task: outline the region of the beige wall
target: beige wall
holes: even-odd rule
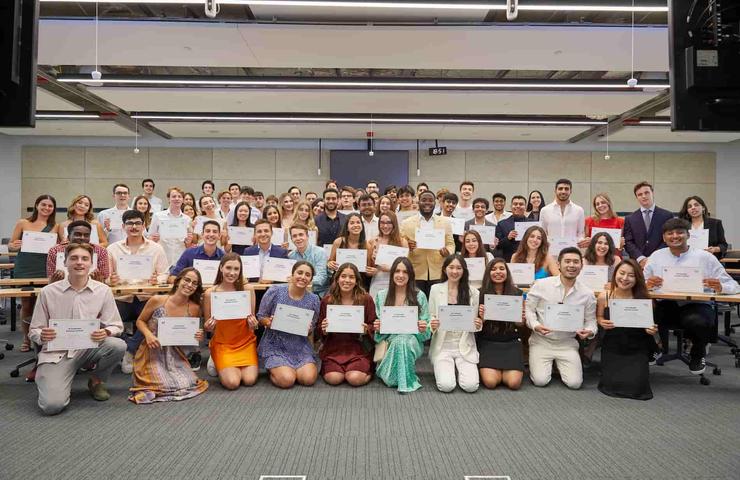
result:
[[[157,195],[162,197],[168,186],[177,185],[195,194],[199,193],[202,180],[213,179],[218,189],[226,188],[231,181],[249,185],[268,194],[282,192],[295,183],[304,190],[320,192],[329,177],[329,150],[322,153],[322,176],[317,175],[317,154],[315,150],[264,149],[158,148],[143,148],[135,155],[130,147],[69,147],[25,146],[22,150],[22,203],[24,211],[40,193],[51,193],[64,208],[76,194],[83,192],[91,196],[96,208],[112,205],[112,185],[118,182],[128,183],[134,195],[139,193],[141,180],[150,176],[157,184]],[[562,177],[570,178],[574,184],[573,200],[589,212],[592,195],[604,191],[610,194],[617,210],[628,211],[636,209],[631,187],[639,181],[646,180],[655,184],[657,203],[676,212],[686,196],[696,194],[705,199],[711,211],[715,211],[715,153],[617,152],[611,152],[611,160],[605,161],[602,152],[459,150],[450,152],[447,156],[429,157],[424,153],[421,159],[421,177],[416,176],[416,151],[410,151],[409,176],[412,185],[425,180],[433,190],[446,186],[455,192],[461,180],[469,179],[476,183],[476,195],[489,198],[498,190],[509,197],[539,188],[550,202],[555,180]]]

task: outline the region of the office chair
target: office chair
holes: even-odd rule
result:
[[[662,366],[666,363],[675,360],[679,360],[688,366],[690,362],[688,353],[684,353],[684,336],[683,329],[677,328],[669,328],[667,331],[673,330],[673,333],[676,338],[676,353],[669,353],[666,351],[661,357],[656,360],[657,365]],[[705,360],[706,367],[712,367],[712,375],[721,375],[721,369],[714,363]],[[700,374],[699,377],[701,385],[709,385],[710,381],[704,374]],[[661,334],[661,340],[664,344],[664,348],[669,349],[669,339]],[[718,339],[715,335],[714,339],[710,339],[710,343],[716,343]],[[715,328],[713,331],[717,332],[717,316],[715,316]]]

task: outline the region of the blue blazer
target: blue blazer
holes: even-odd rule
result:
[[[270,252],[270,257],[277,258],[288,258],[288,251],[280,246],[275,245],[271,245]],[[259,255],[259,245],[254,245],[245,249],[243,255],[246,256],[254,256]],[[250,278],[249,281],[254,282],[259,281],[259,278]]]
[[[625,217],[624,231],[623,232],[625,239],[625,248],[630,258],[637,260],[640,256],[649,257],[654,251],[665,247],[662,236],[662,230],[663,224],[675,216],[669,211],[655,206],[651,221],[649,232],[646,232],[641,208]]]

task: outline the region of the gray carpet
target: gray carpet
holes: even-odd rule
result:
[[[263,374],[257,386],[228,393],[213,381],[205,395],[181,402],[137,407],[126,400],[129,378],[117,371],[110,383],[114,398],[102,404],[87,395],[85,374],[76,377],[71,406],[58,417],[46,418],[38,414],[35,385],[8,377],[13,364],[26,356],[13,350],[0,364],[0,479],[41,478],[49,479],[188,478],[259,479],[261,475],[306,475],[308,479],[462,479],[467,475],[508,475],[512,479],[740,479],[740,372],[726,346],[713,346],[710,357],[724,369],[721,376],[708,375],[713,384],[703,387],[682,363],[652,368],[651,380],[655,398],[646,402],[610,398],[597,391],[598,373],[588,371],[581,391],[569,391],[557,379],[547,388],[537,388],[527,382],[521,391],[437,392],[428,358],[419,362],[424,388],[410,395],[400,395],[376,380],[364,388],[330,387],[320,381],[315,386],[282,391],[271,386]],[[7,326],[0,326],[0,337],[20,343],[18,334],[10,335]]]

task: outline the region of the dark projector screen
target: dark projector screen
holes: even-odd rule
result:
[[[388,185],[402,186],[408,184],[409,176],[409,152],[405,150],[395,151],[375,151],[373,156],[369,156],[367,150],[331,150],[330,155],[330,176],[341,185],[348,185],[356,187],[365,187],[368,181],[373,180],[377,181],[381,192]]]

